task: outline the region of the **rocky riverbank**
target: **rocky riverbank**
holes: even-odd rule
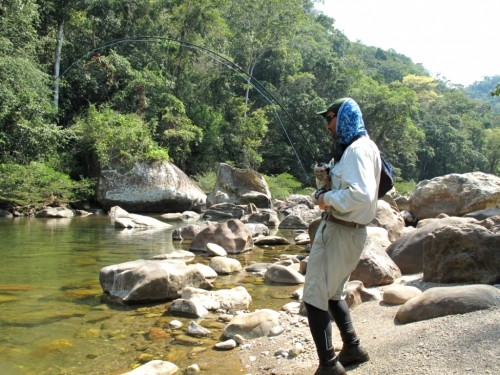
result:
[[[346,368],[349,374],[378,375],[396,374],[401,375],[469,375],[500,374],[500,303],[492,308],[459,315],[452,315],[406,324],[399,324],[394,318],[400,306],[388,305],[378,301],[362,303],[351,311],[355,327],[371,357],[370,362]],[[272,375],[313,374],[317,367],[317,359],[314,347],[305,318],[298,315],[287,315],[287,328],[281,335],[269,338],[265,337],[249,341],[241,347],[239,354],[242,364],[244,374],[259,375]],[[411,284],[423,290],[439,285],[422,282],[420,274]],[[334,328],[334,343],[336,350],[340,350],[342,344],[336,328]]]

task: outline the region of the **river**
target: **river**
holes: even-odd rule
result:
[[[188,222],[169,222],[173,228],[158,230],[117,230],[108,216],[89,216],[64,219],[20,218],[0,220],[0,371],[1,375],[88,374],[122,374],[151,359],[168,360],[178,365],[180,370],[196,362],[201,367],[201,374],[216,375],[244,373],[237,356],[237,350],[226,352],[213,350],[213,345],[220,340],[224,324],[217,321],[215,314],[195,321],[214,332],[210,338],[198,339],[185,335],[185,328],[192,319],[168,315],[169,302],[155,304],[130,306],[111,301],[103,293],[99,283],[99,273],[102,267],[137,259],[147,259],[179,249],[189,250],[189,242],[172,241],[172,230]],[[252,296],[251,311],[260,308],[272,308],[276,310],[291,300],[289,294],[300,286],[283,286],[267,285],[261,277],[244,272],[227,276],[219,276],[214,284],[215,289],[229,288],[239,285],[244,285]],[[238,255],[229,255],[240,261],[244,267],[252,262],[271,262],[281,254],[295,254],[303,251],[303,247],[293,246],[260,248]],[[181,329],[173,330],[168,327],[172,319],[180,320],[184,325]],[[197,253],[194,262],[209,264],[206,254]],[[291,239],[296,235],[292,230],[272,233]]]

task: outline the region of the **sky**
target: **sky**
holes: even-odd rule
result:
[[[417,0],[325,0],[315,7],[336,20],[334,26],[341,31],[352,41],[359,41],[365,45],[379,47],[385,50],[391,49],[410,58],[415,63],[421,63],[430,74],[452,83],[467,86],[488,76],[500,75],[500,0]]]

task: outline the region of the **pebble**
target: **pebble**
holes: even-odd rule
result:
[[[226,350],[234,349],[237,345],[236,341],[234,339],[231,339],[221,342],[215,344],[215,348],[219,349]]]

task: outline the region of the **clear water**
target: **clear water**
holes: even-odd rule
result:
[[[110,301],[103,293],[99,283],[99,272],[102,267],[136,259],[146,259],[178,249],[189,250],[189,243],[172,241],[172,231],[187,222],[173,223],[173,227],[166,230],[125,230],[115,229],[110,219],[102,216],[50,219],[30,218],[0,219],[0,375],[83,374],[122,374],[152,359],[168,360],[176,364],[182,369],[196,362],[204,374],[233,374],[244,373],[235,351],[225,352],[213,350],[214,344],[220,340],[224,325],[213,315],[197,322],[214,333],[210,338],[196,339],[186,335],[184,329],[192,319],[172,316],[167,313],[169,302],[151,305],[137,305],[129,306]],[[231,276],[219,276],[215,284],[216,288],[229,288],[239,285],[245,286],[254,299],[249,309],[268,308],[278,309],[290,300],[289,295],[298,286],[273,286],[265,284],[261,277],[242,272]],[[269,262],[283,253],[291,254],[303,251],[299,246],[284,247],[256,248],[249,252],[232,256],[240,261],[244,267],[252,262]],[[185,326],[178,330],[170,330],[167,325],[173,319],[181,320]],[[194,262],[208,263],[208,258],[203,254],[198,254]],[[295,233],[287,231],[276,234],[293,239]]]

